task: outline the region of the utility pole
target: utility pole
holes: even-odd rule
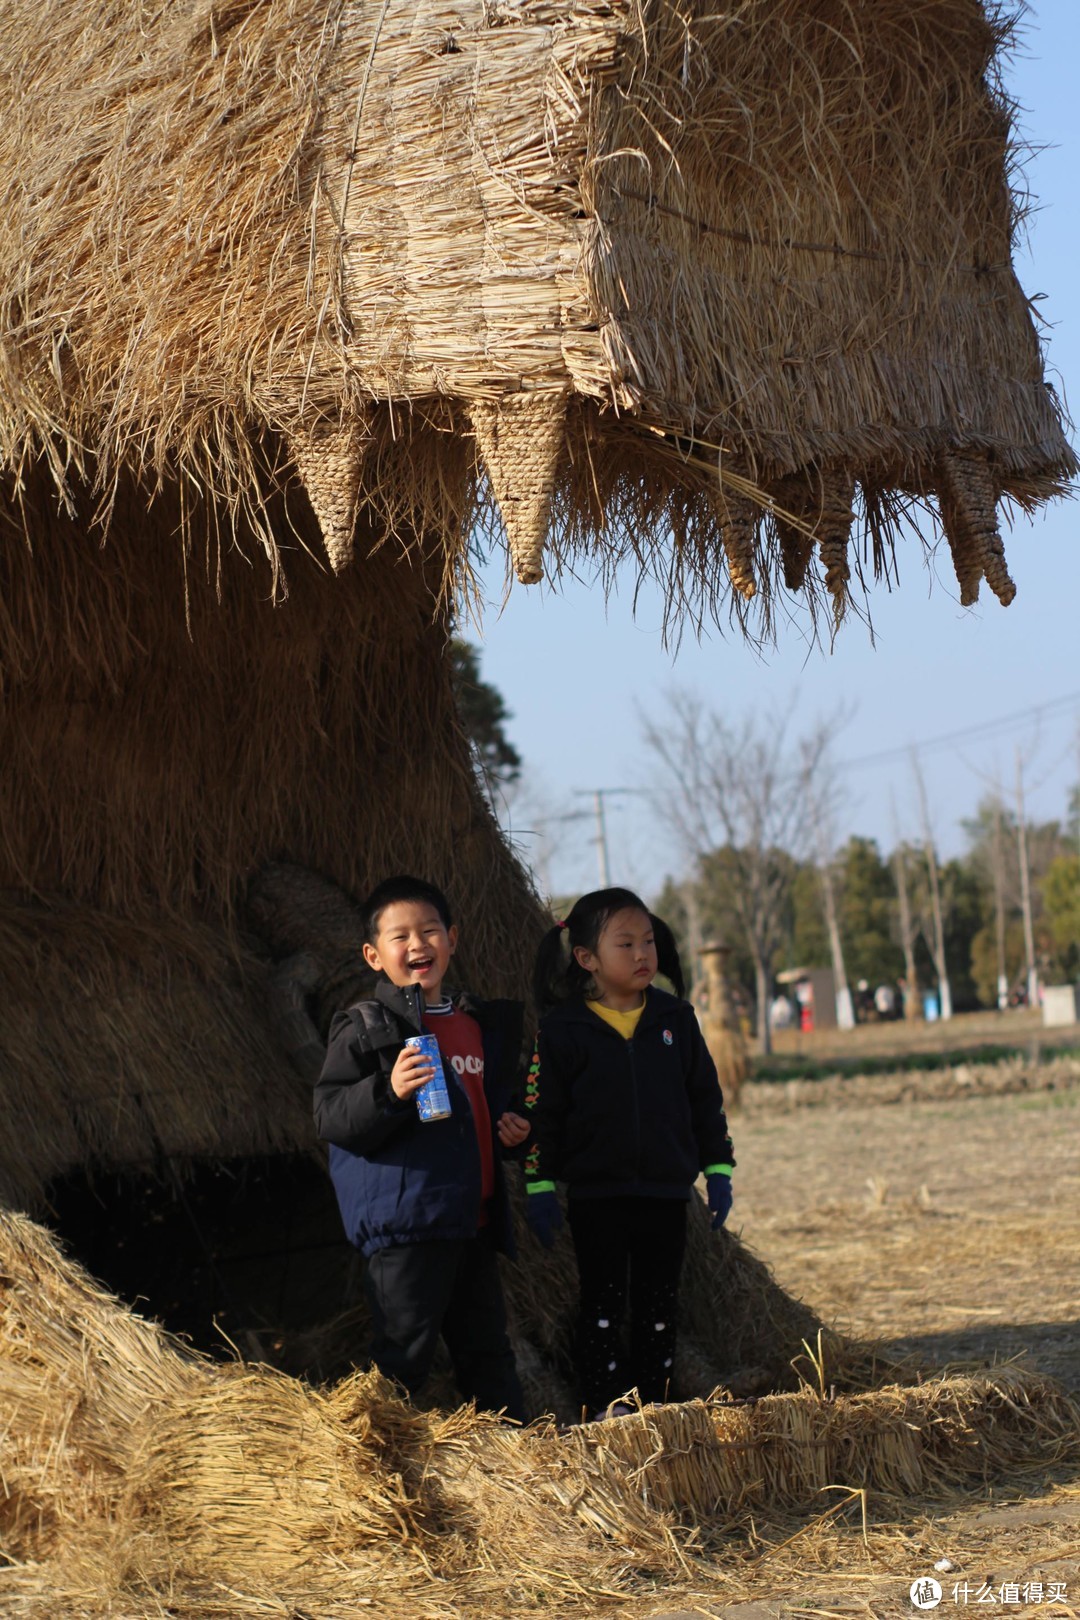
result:
[[[607,798],[635,793],[634,789],[618,787],[616,788],[597,788],[590,790],[578,790],[578,796],[588,796],[592,797],[596,829],[595,842],[597,847],[600,888],[611,887],[610,878],[605,802]]]
[[[1008,1007],[1008,982],[1006,952],[1005,881],[1005,868],[1002,830],[1003,810],[1000,791],[993,800],[993,871],[995,898],[995,927],[997,958],[997,1004],[999,1011]]]
[[[1035,953],[1030,883],[1030,877],[1023,788],[1023,771],[1021,750],[1018,744],[1016,753],[1017,828],[1021,899],[1027,973],[1027,991],[1029,1007],[1036,1007],[1038,1003],[1038,976]]]

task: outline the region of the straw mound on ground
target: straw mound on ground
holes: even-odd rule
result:
[[[745,1405],[692,1402],[563,1432],[544,1425],[519,1433],[464,1409],[448,1416],[421,1413],[395,1400],[379,1375],[357,1375],[329,1391],[316,1390],[260,1367],[217,1367],[193,1358],[157,1329],[126,1314],[59,1256],[48,1234],[18,1216],[0,1218],[0,1400],[6,1418],[0,1444],[0,1549],[10,1564],[0,1575],[4,1612],[23,1615],[250,1614],[299,1610],[316,1620],[347,1614],[367,1603],[390,1615],[556,1612],[647,1591],[650,1577],[708,1588],[711,1554],[741,1523],[812,1503],[832,1484],[891,1494],[943,1492],[1021,1465],[1051,1462],[1076,1445],[1077,1412],[1051,1383],[1012,1372],[828,1399],[810,1387]]]

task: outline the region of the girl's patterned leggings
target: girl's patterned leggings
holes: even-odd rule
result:
[[[643,1403],[668,1399],[675,1349],[678,1287],[685,1246],[687,1201],[641,1197],[570,1199],[569,1203],[569,1221],[576,1252],[581,1293],[575,1353],[580,1397],[590,1416],[608,1406],[613,1400],[635,1388]]]

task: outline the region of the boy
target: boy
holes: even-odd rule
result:
[[[530,1124],[505,1106],[517,1076],[524,1012],[519,1002],[450,1000],[442,985],[458,940],[447,900],[436,887],[411,876],[397,876],[378,885],[364,905],[364,958],[379,976],[374,997],[334,1016],[314,1105],[316,1130],[330,1145],[330,1169],[347,1234],[367,1259],[366,1286],[374,1328],[372,1361],[415,1395],[428,1377],[440,1332],[448,1347],[460,1391],[480,1407],[523,1421],[523,1400],[508,1339],[496,1252],[512,1253],[511,1220],[498,1149],[510,1150],[526,1142]],[[424,1122],[417,1111],[416,1093],[435,1073],[422,1053],[403,1044],[408,1037],[426,1032],[436,1035],[453,1108],[449,1118]]]

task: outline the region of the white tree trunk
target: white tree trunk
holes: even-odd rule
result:
[[[1020,874],[1021,905],[1023,922],[1027,976],[1028,1005],[1034,1007],[1038,1005],[1039,995],[1038,976],[1035,952],[1030,881],[1030,870],[1028,853],[1021,753],[1017,746],[1016,754],[1017,822],[1018,854]]]
[[[755,980],[757,1003],[757,1029],[760,1051],[763,1055],[771,1052],[771,1028],[769,1016],[769,977],[764,961],[755,958]]]

